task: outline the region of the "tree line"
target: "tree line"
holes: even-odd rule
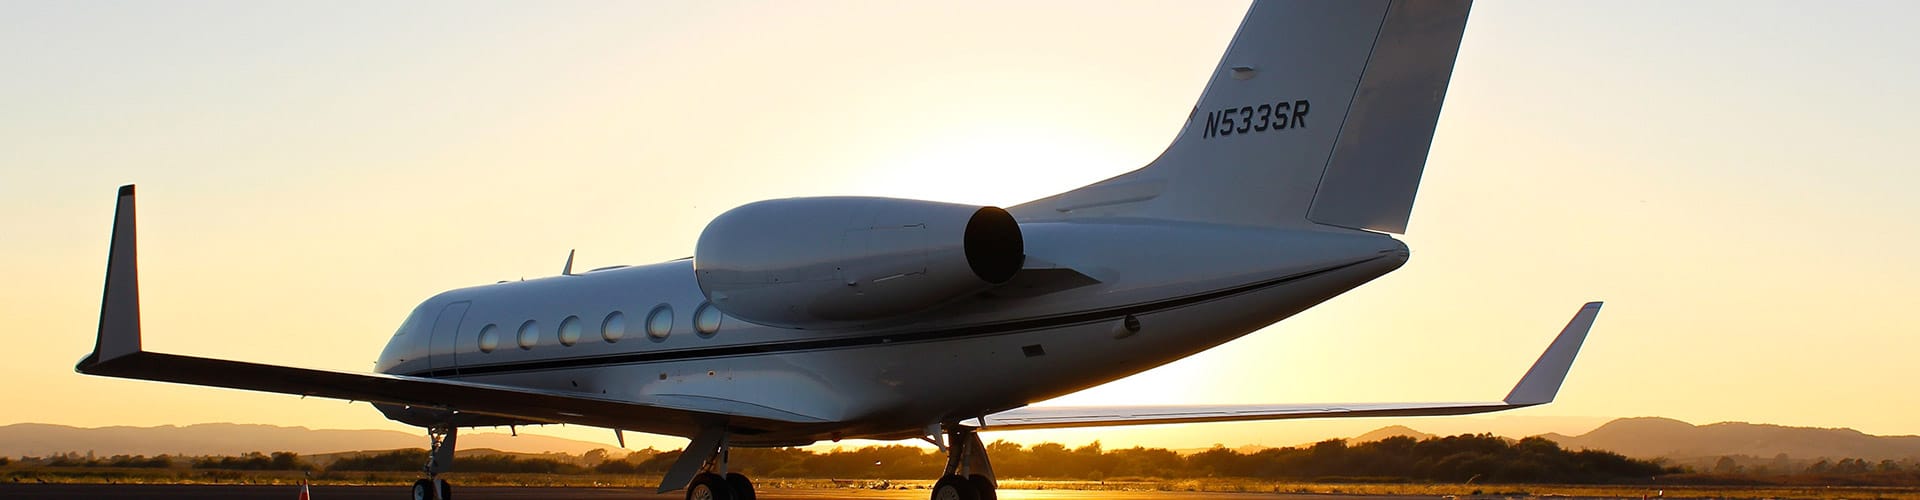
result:
[[[1160,478],[1236,477],[1287,480],[1343,481],[1530,482],[1577,483],[1644,482],[1657,475],[1682,471],[1604,451],[1562,449],[1554,442],[1537,437],[1513,441],[1487,434],[1426,438],[1399,437],[1352,445],[1343,440],[1331,440],[1304,447],[1276,448],[1247,453],[1221,447],[1185,455],[1167,449],[1137,447],[1107,451],[1098,442],[1072,449],[1058,443],[1043,443],[1030,447],[1002,440],[987,445],[997,476],[1008,478],[1100,480],[1123,478]],[[945,464],[944,454],[912,446],[891,445],[817,452],[799,448],[734,449],[729,466],[760,477],[919,478],[937,477]],[[679,457],[677,452],[640,453],[590,466],[596,472],[652,474],[662,473]]]
[[[112,468],[167,468],[182,467],[207,470],[252,471],[418,471],[426,464],[427,451],[423,449],[405,449],[366,455],[342,457],[322,467],[293,452],[252,452],[237,456],[210,456],[206,457],[123,455],[99,458],[72,453],[43,457],[21,457],[21,465],[57,467]],[[586,473],[588,469],[577,464],[559,460],[501,455],[462,456],[456,461],[461,471],[503,473]],[[9,465],[10,459],[0,458],[0,466]]]
[[[1549,440],[1534,437],[1515,441],[1486,434],[1425,438],[1397,437],[1357,444],[1335,439],[1301,447],[1276,448],[1247,453],[1221,447],[1184,455],[1167,449],[1137,447],[1107,450],[1097,442],[1076,448],[1046,442],[1031,447],[997,440],[987,446],[999,477],[1080,480],[1227,477],[1314,481],[1543,482],[1566,483],[1638,482],[1681,470],[1604,451],[1563,449]],[[885,445],[823,451],[798,448],[737,448],[731,451],[730,467],[761,477],[868,479],[930,478],[939,475],[946,461],[943,452],[914,446]],[[426,450],[408,449],[339,458],[322,467],[292,452],[251,453],[235,457],[168,457],[118,456],[99,459],[71,454],[45,458],[25,457],[21,463],[54,466],[103,467],[172,467],[178,464],[197,469],[348,471],[418,471],[426,461]],[[662,475],[678,459],[680,451],[660,452],[648,449],[617,458],[602,449],[569,460],[505,455],[462,456],[454,461],[454,472]]]
[[[108,457],[97,457],[75,453],[68,453],[42,457],[22,456],[19,464],[31,466],[105,468],[168,468],[183,466],[198,469],[237,470],[320,470],[311,463],[290,452],[276,452],[270,453],[251,452],[238,456],[217,456],[197,457],[162,455],[150,457],[143,455],[116,455]],[[11,460],[0,456],[0,466],[10,465]]]

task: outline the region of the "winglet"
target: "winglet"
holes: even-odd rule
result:
[[[561,275],[566,276],[573,275],[572,270],[575,254],[575,250],[570,249],[569,254],[565,262]]]
[[[1552,402],[1565,379],[1573,362],[1601,308],[1603,302],[1586,303],[1577,313],[1536,362],[1506,397],[1503,402],[1516,407],[1538,405]]]
[[[94,352],[75,369],[80,369],[141,351],[141,339],[136,244],[135,185],[126,185],[119,188],[110,246],[99,324]]]

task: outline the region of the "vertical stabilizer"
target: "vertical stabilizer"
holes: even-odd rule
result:
[[[1183,129],[1165,152],[1145,168],[1073,191],[1022,205],[1010,210],[1024,220],[1109,216],[1143,217],[1273,227],[1321,224],[1394,232],[1404,231],[1471,3],[1465,0],[1394,1],[1384,0],[1257,0],[1246,16]]]
[[[1404,234],[1459,47],[1468,11],[1466,2],[1412,1],[1394,3],[1387,14],[1373,52],[1312,203],[1308,219],[1325,224]]]

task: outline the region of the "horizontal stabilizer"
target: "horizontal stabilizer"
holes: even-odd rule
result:
[[[1014,430],[1159,424],[1348,417],[1385,417],[1458,415],[1492,412],[1545,404],[1553,400],[1600,309],[1600,301],[1584,305],[1519,382],[1505,400],[1493,402],[1320,404],[1131,406],[1073,407],[1027,407],[986,416],[979,420],[983,430]]]

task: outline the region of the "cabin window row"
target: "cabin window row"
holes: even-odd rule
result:
[[[648,336],[657,341],[665,340],[672,334],[674,323],[674,312],[671,305],[662,303],[656,306],[647,314],[643,327]],[[721,326],[723,314],[710,303],[704,303],[695,310],[693,325],[696,332],[703,337],[709,337],[717,333]],[[617,310],[607,314],[599,323],[600,339],[607,343],[616,343],[624,338],[628,331],[628,322],[625,313]],[[580,342],[585,333],[584,321],[578,316],[568,316],[559,323],[555,338],[561,346],[573,346]],[[541,344],[543,328],[539,320],[528,320],[520,324],[514,335],[514,341],[521,350],[531,350]],[[495,324],[486,324],[477,336],[478,350],[483,353],[491,353],[499,348],[503,329]]]

